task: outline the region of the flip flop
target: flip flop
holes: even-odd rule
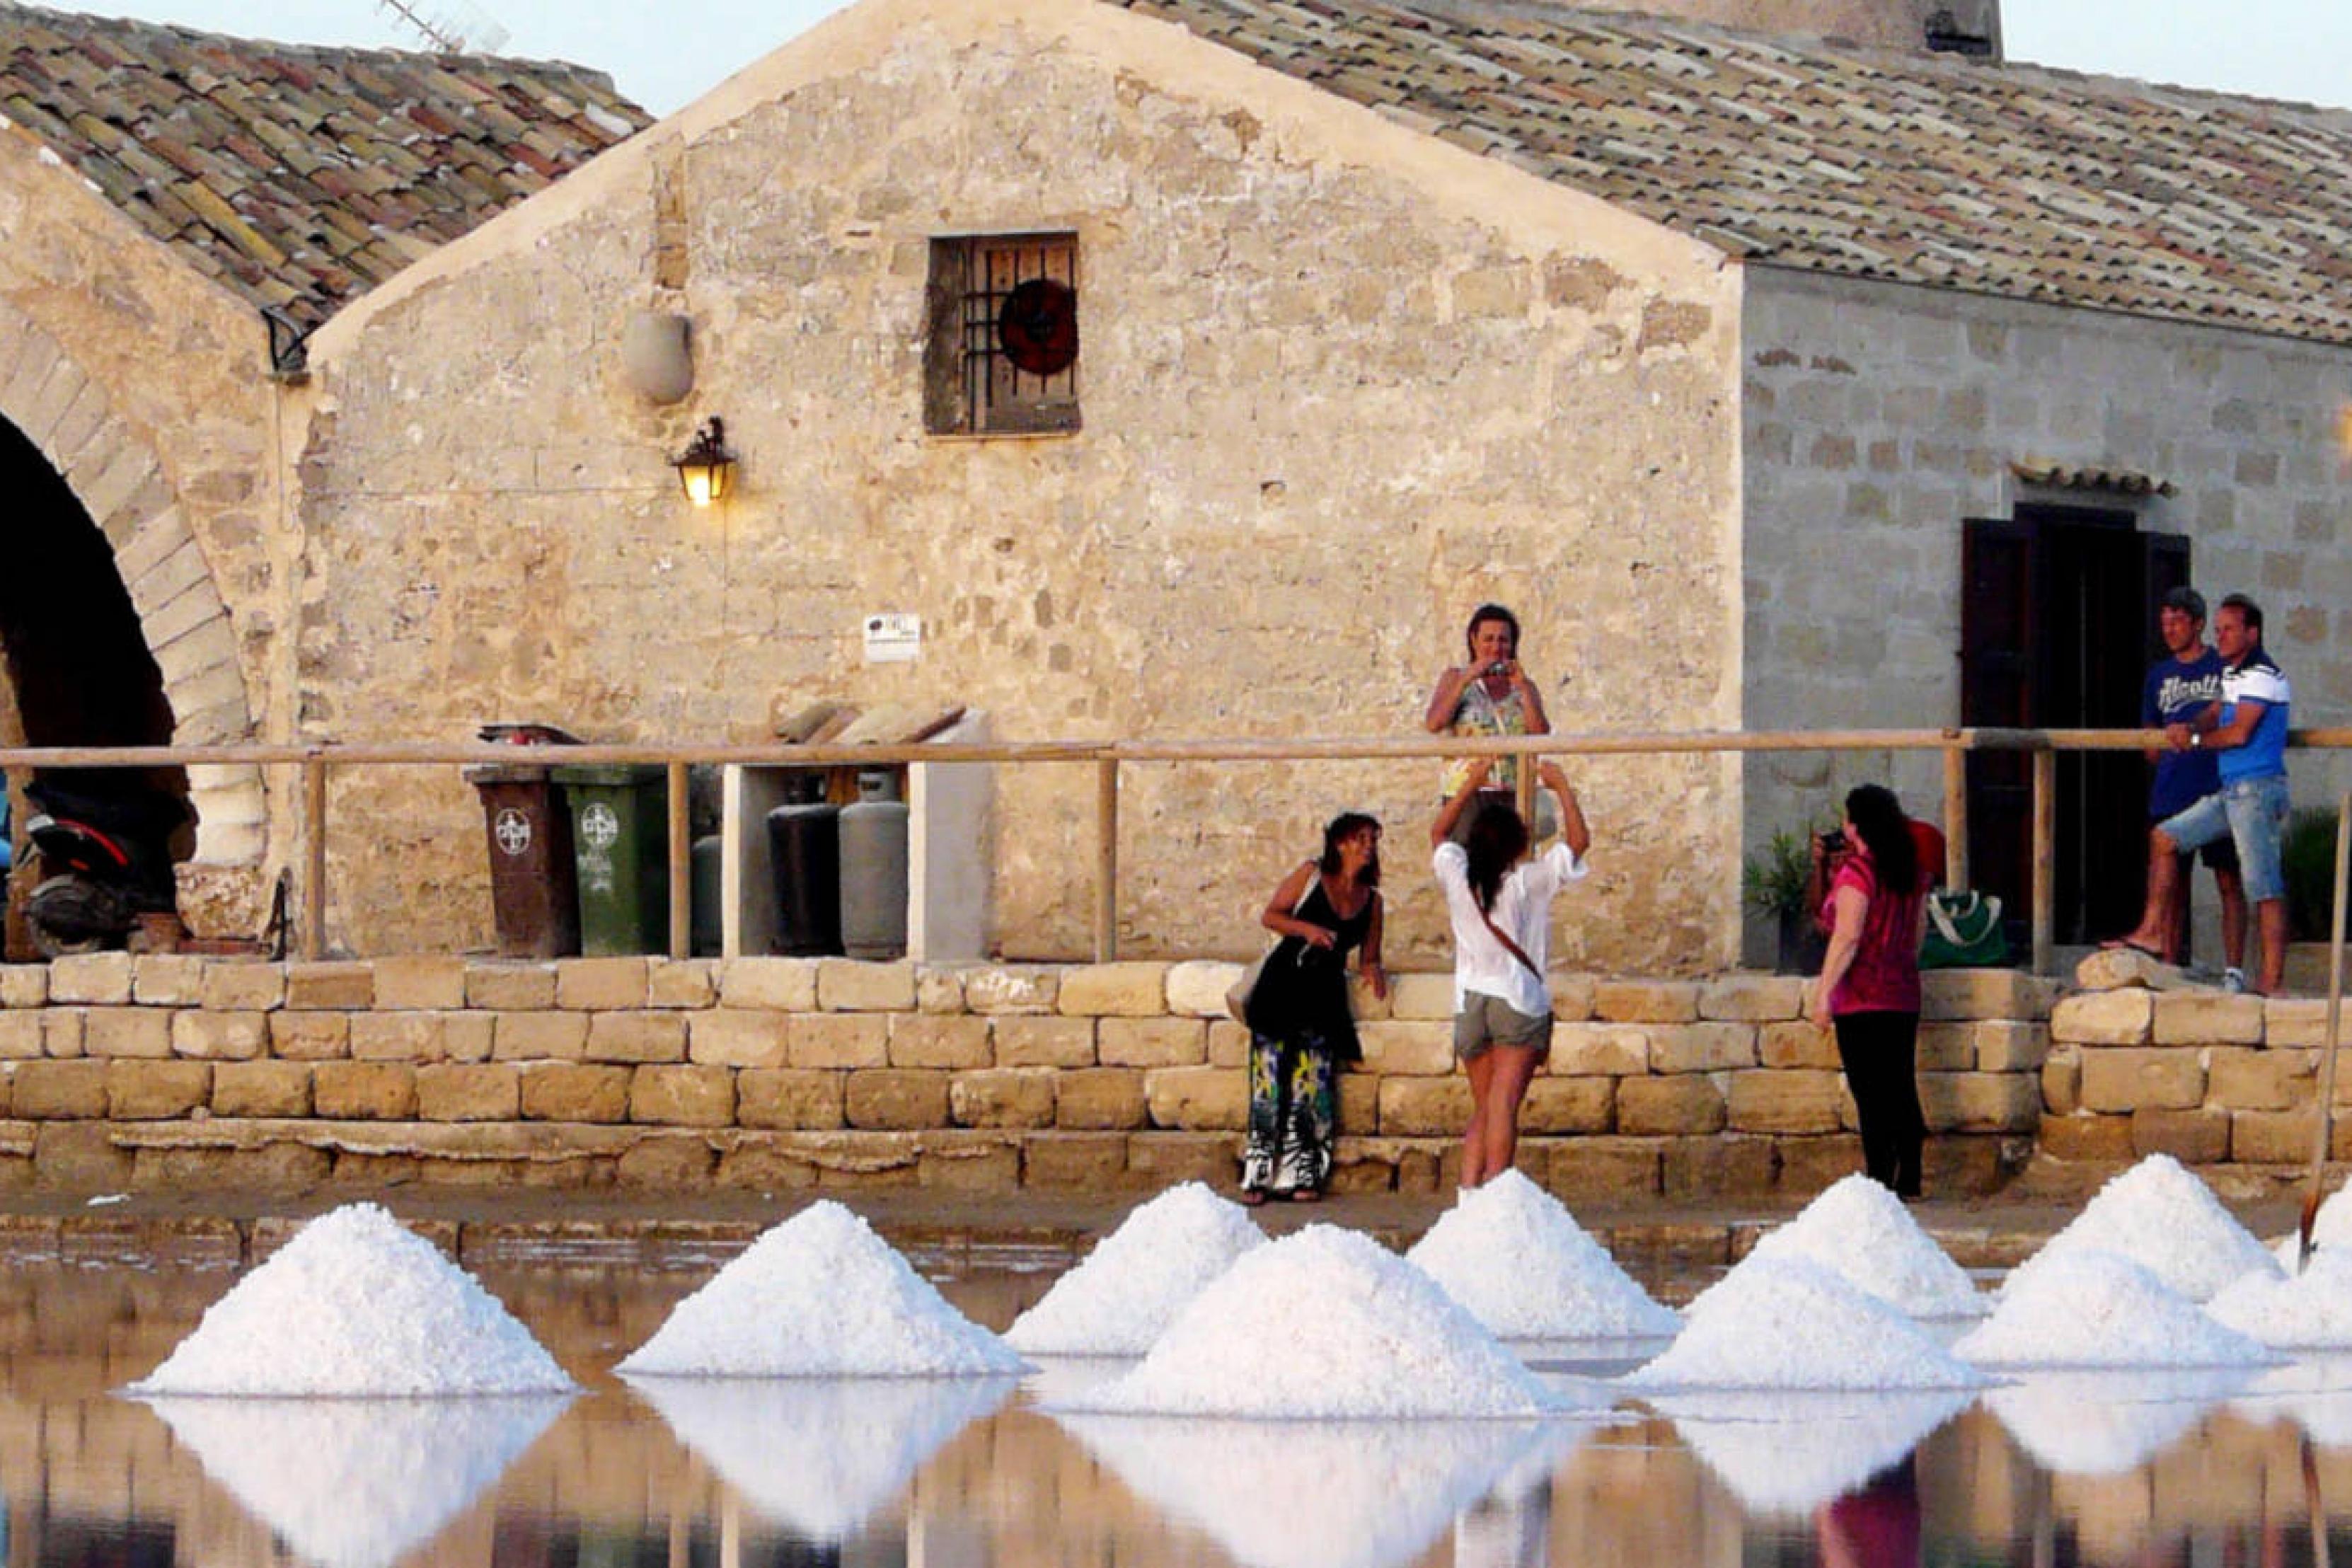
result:
[[[1310,1204],[1321,1202],[1322,1194],[1319,1190],[1308,1188],[1291,1189],[1286,1195],[1288,1201],[1295,1204]]]
[[[1267,1194],[1264,1190],[1245,1188],[1241,1190],[1237,1195],[1239,1203],[1245,1206],[1255,1207],[1263,1205],[1267,1200]]]
[[[2170,963],[2161,952],[2144,943],[2126,938],[2104,940],[2099,944],[2103,951],[2132,951],[2160,963]]]

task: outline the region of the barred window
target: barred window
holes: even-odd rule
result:
[[[935,434],[1024,434],[1070,432],[1080,428],[1078,400],[1079,353],[1076,236],[1063,234],[952,237],[931,241],[925,398],[926,430]]]

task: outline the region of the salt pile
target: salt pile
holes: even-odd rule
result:
[[[1141,1362],[1123,1376],[1072,1394],[1062,1408],[1115,1413],[1316,1419],[1368,1417],[1529,1416],[1546,1414],[1563,1405],[1484,1328],[1422,1271],[1363,1236],[1328,1225],[1311,1225],[1283,1240],[1252,1250],[1192,1300]]]
[[[2329,1195],[2315,1215],[2312,1238],[2315,1257],[2320,1248],[2331,1246],[2352,1252],[2352,1187],[2345,1187]],[[2287,1273],[2294,1274],[2301,1261],[2301,1239],[2299,1228],[2276,1241],[2273,1248],[2273,1256]]]
[[[1569,1209],[1514,1168],[1465,1194],[1406,1255],[1494,1334],[1513,1339],[1570,1339],[1665,1336],[1680,1327],[1678,1315],[1655,1302],[1574,1219]]]
[[[662,1378],[631,1382],[631,1388],[652,1405],[684,1445],[706,1461],[757,1513],[808,1540],[830,1543],[846,1541],[879,1509],[904,1491],[920,1466],[966,1427],[992,1414],[1012,1395],[1016,1384],[1008,1378],[796,1379],[780,1383]]]
[[[2224,1289],[2205,1309],[2214,1320],[2271,1347],[2352,1348],[2352,1247],[2339,1247],[2315,1252],[2307,1268],[2293,1279],[2248,1274]]]
[[[1721,1393],[1676,1395],[1651,1402],[1750,1515],[1805,1516],[1820,1506],[1857,1489],[1911,1453],[1919,1443],[1969,1405],[1972,1394],[1948,1391],[1921,1393]]]
[[[2054,1474],[2094,1478],[2128,1474],[2167,1450],[2221,1401],[2246,1384],[2252,1374],[2244,1369],[2159,1373],[2039,1373],[2021,1383],[1990,1390],[1983,1403],[2036,1464]]]
[[[1953,1346],[1954,1354],[1986,1366],[2221,1367],[2265,1365],[2278,1359],[2261,1343],[2217,1321],[2142,1265],[2116,1254],[2081,1248],[2054,1251],[2047,1247],[2011,1276],[1995,1313]]]
[[[1024,1354],[1137,1355],[1146,1352],[1188,1302],[1244,1253],[1265,1244],[1265,1237],[1240,1205],[1218,1197],[1202,1183],[1189,1182],[1171,1189],[1136,1209],[1078,1265],[1062,1277],[1037,1303],[1018,1318],[1003,1338]]]
[[[2278,1277],[2281,1268],[2258,1240],[2222,1206],[2207,1185],[2168,1155],[2152,1155],[2107,1183],[2076,1218],[2050,1239],[2042,1252],[2095,1249],[2119,1254],[2144,1266],[2177,1292],[2198,1303],[2211,1300],[2225,1285],[2248,1273]]]
[[[1989,1305],[1966,1273],[1923,1231],[1894,1192],[1865,1175],[1855,1173],[1841,1179],[1814,1198],[1794,1219],[1762,1237],[1748,1258],[1802,1258],[1827,1267],[1864,1292],[1912,1317],[1934,1319],[1980,1316]]]
[[[1751,1258],[1696,1299],[1685,1311],[1686,1327],[1672,1347],[1623,1381],[1632,1390],[1720,1389],[1948,1390],[1978,1387],[1987,1380],[1933,1342],[1912,1321],[1853,1286],[1843,1277],[1802,1257]]]
[[[195,1454],[205,1469],[246,1511],[284,1541],[293,1557],[323,1568],[384,1568],[431,1540],[483,1495],[570,1403],[568,1394],[464,1400],[304,1400],[173,1397],[147,1400],[179,1441]]]
[[[1003,1341],[959,1313],[860,1217],[839,1203],[821,1201],[772,1229],[678,1306],[649,1341],[618,1364],[618,1372],[640,1375],[785,1377],[985,1376],[1018,1374],[1026,1365]]]
[[[153,1373],[127,1391],[138,1394],[426,1396],[572,1392],[575,1385],[528,1331],[473,1279],[377,1205],[356,1203],[312,1221],[206,1311],[198,1326]]]
[[[1461,1512],[1524,1465],[1564,1458],[1577,1434],[1560,1428],[1496,1421],[1417,1422],[1408,1426],[1355,1422],[1274,1422],[1153,1417],[1055,1416],[1084,1446],[1158,1510],[1208,1535],[1228,1558],[1252,1568],[1396,1568],[1419,1560]]]

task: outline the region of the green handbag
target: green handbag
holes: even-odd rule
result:
[[[1918,961],[1920,968],[2003,967],[2009,963],[2009,946],[2001,925],[2001,900],[1970,890],[1936,890],[1929,893],[1926,906],[1927,924]]]

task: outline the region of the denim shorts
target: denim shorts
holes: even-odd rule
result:
[[[2283,773],[2233,781],[2158,826],[2181,851],[2194,851],[2227,837],[2235,842],[2247,900],[2255,903],[2284,898],[2281,846],[2291,804],[2288,784]]]

